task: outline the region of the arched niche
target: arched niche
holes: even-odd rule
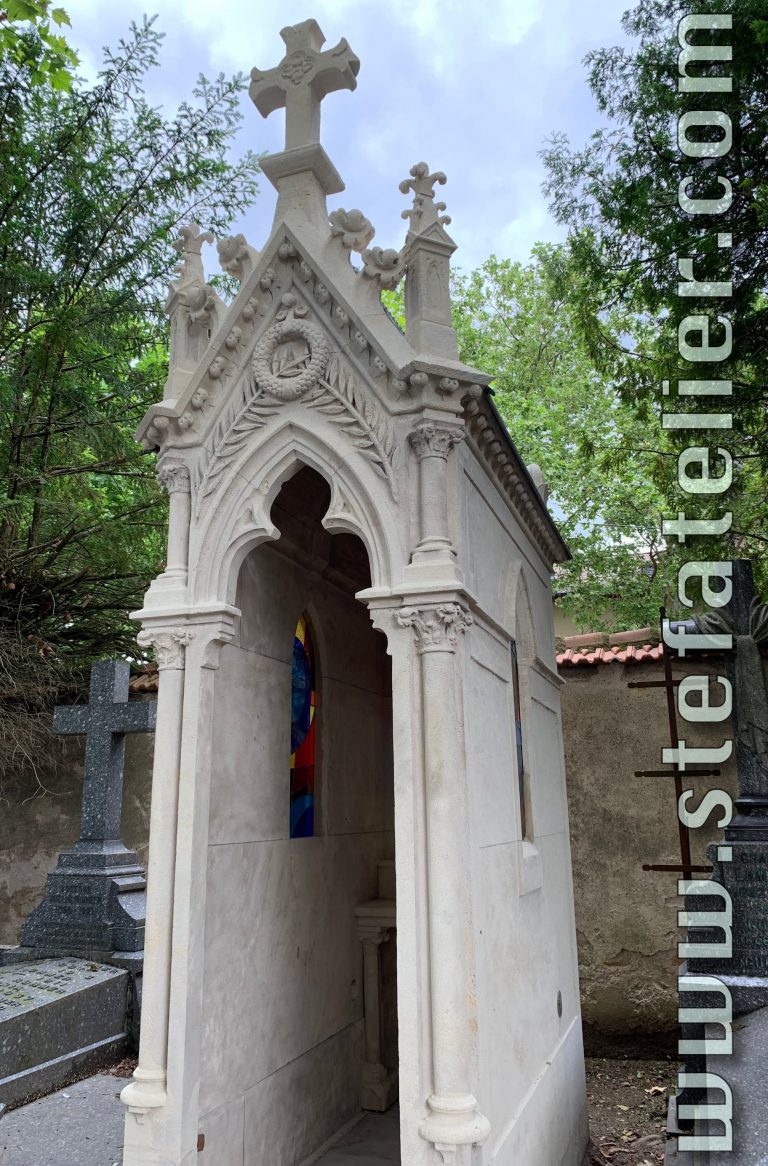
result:
[[[268,1128],[274,1111],[303,1114],[300,1131],[289,1121],[277,1129],[268,1155],[275,1161],[304,1160],[360,1110],[364,1027],[362,967],[356,908],[378,896],[379,867],[394,858],[394,806],[391,666],[385,636],[373,629],[366,605],[355,596],[371,586],[371,570],[364,542],[346,529],[332,534],[322,522],[334,497],[332,487],[312,466],[301,465],[280,485],[267,517],[279,535],[249,550],[242,559],[234,599],[241,613],[232,642],[224,647],[214,683],[214,767],[210,792],[201,1093],[202,1127],[220,1108],[247,1101],[249,1129]],[[316,712],[314,829],[311,836],[290,837],[290,791],[292,656],[297,622],[306,619],[315,649]]]

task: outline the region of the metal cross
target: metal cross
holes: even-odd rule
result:
[[[282,29],[280,34],[286,45],[287,53],[279,65],[268,71],[252,69],[249,95],[264,118],[279,108],[286,108],[286,130],[285,149],[290,150],[320,142],[320,106],[324,97],[335,91],[356,88],[360,62],[343,37],[334,49],[321,52],[325,37],[316,21],[311,19]]]
[[[88,705],[60,706],[54,709],[53,732],[64,735],[86,735],[86,745],[80,841],[98,842],[119,840],[122,803],[122,790],[126,732],[154,732],[156,721],[156,702],[128,702],[130,668],[127,662],[107,660],[92,664]]]

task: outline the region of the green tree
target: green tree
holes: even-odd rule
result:
[[[107,55],[95,86],[76,80],[68,92],[37,84],[33,69],[6,57],[0,64],[0,627],[0,675],[15,676],[35,644],[50,681],[6,683],[0,696],[0,718],[23,740],[24,714],[36,706],[29,695],[36,684],[50,699],[73,669],[81,672],[93,657],[135,651],[135,630],[127,620],[164,556],[165,505],[150,465],[131,436],[148,405],[161,398],[167,367],[167,322],[162,308],[168,276],[177,257],[170,245],[181,223],[197,218],[221,233],[256,195],[257,160],[250,152],[233,162],[229,153],[240,118],[241,77],[200,81],[171,117],[149,106],[142,81],[156,64],[161,35],[146,21]],[[0,772],[12,764],[8,752],[0,752]]]
[[[51,22],[58,28],[71,23],[66,12],[62,7],[51,8],[50,0],[7,0],[0,9],[0,58],[25,73],[29,84],[49,84],[55,89],[70,90],[74,76],[73,71],[78,62],[78,56],[62,35],[52,29]]]
[[[697,376],[733,380],[734,432],[725,443],[733,450],[736,483],[727,499],[734,516],[733,529],[716,548],[713,539],[706,539],[706,557],[740,555],[754,559],[761,583],[768,583],[768,541],[764,502],[768,480],[768,444],[766,362],[768,351],[768,162],[765,149],[768,115],[768,24],[765,0],[709,0],[706,12],[731,14],[733,29],[695,33],[698,44],[732,44],[733,61],[693,65],[694,74],[733,75],[733,91],[704,94],[678,92],[679,20],[702,9],[691,0],[641,0],[622,20],[631,46],[600,49],[588,55],[589,84],[605,123],[582,149],[573,149],[563,134],[554,135],[543,154],[548,173],[545,189],[556,218],[569,228],[569,252],[582,275],[576,314],[579,329],[597,370],[613,380],[630,409],[660,431],[661,382],[691,375],[677,353],[677,324],[687,313],[728,313],[733,319],[733,357],[724,363],[698,365]],[[680,114],[703,107],[724,109],[733,123],[733,147],[728,156],[693,165],[677,148],[677,124]],[[728,175],[733,185],[733,202],[727,214],[706,221],[682,210],[678,203],[678,184],[693,171],[696,175],[696,197],[719,197],[716,174]],[[678,258],[693,257],[698,280],[733,281],[733,297],[717,299],[679,297]],[[669,500],[668,513],[679,510],[681,494],[671,479],[670,458],[659,455],[648,467],[659,489]],[[617,336],[605,323],[617,307],[643,323],[640,335]],[[733,249],[718,246],[718,232],[732,233]],[[698,505],[697,516],[720,510],[714,503]],[[684,437],[669,442],[673,453],[691,442]]]
[[[490,258],[475,272],[454,277],[454,316],[462,360],[494,375],[495,401],[525,462],[540,464],[552,492],[550,505],[573,554],[572,562],[559,569],[556,584],[560,604],[581,628],[612,630],[656,623],[659,605],[668,599],[673,564],[660,541],[663,493],[647,472],[659,452],[659,433],[652,430],[653,444],[648,441],[648,426],[622,399],[609,376],[597,371],[581,332],[576,310],[581,298],[581,275],[564,248],[536,245],[529,265]],[[602,322],[605,333],[615,341],[636,321],[616,311]]]

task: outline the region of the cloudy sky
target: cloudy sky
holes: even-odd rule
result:
[[[362,62],[356,91],[331,94],[323,103],[322,142],[346,183],[346,192],[330,200],[331,206],[358,207],[375,223],[377,245],[400,247],[406,227],[399,214],[409,202],[397,189],[413,163],[423,160],[448,174],[448,185],[440,191],[453,221],[450,229],[460,248],[455,261],[467,269],[491,254],[525,260],[534,241],[561,238],[561,229],[551,221],[540,188],[543,172],[538,153],[549,134],[562,129],[579,145],[599,122],[582,61],[589,49],[621,42],[620,17],[629,0],[385,0],[181,0],[154,0],[158,27],[166,34],[159,68],[148,85],[149,100],[169,110],[189,92],[198,74],[234,73],[275,66],[285,52],[278,30],[314,15],[332,47],[344,35]],[[88,75],[97,69],[103,44],[114,44],[147,9],[142,0],[64,0],[73,24],[69,36]],[[239,146],[272,152],[283,148],[284,116],[282,110],[263,120],[245,93]],[[234,226],[260,248],[271,224],[275,194],[266,179],[261,180],[262,193],[244,221]]]

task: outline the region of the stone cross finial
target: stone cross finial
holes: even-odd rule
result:
[[[280,34],[286,45],[287,53],[279,65],[268,71],[252,69],[249,95],[263,117],[282,107],[286,108],[286,130],[285,149],[290,150],[317,143],[320,139],[320,105],[324,97],[335,91],[356,88],[360,62],[344,38],[332,49],[321,52],[325,37],[316,21],[312,19],[282,29]]]

